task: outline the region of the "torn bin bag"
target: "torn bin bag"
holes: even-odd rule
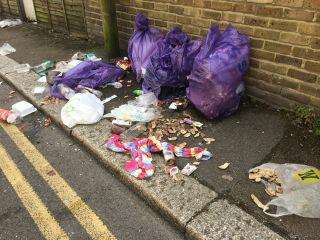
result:
[[[135,30],[128,43],[128,55],[130,60],[132,64],[133,69],[137,75],[137,79],[141,79],[142,76],[150,60],[150,58],[154,51],[155,50],[157,41],[163,37],[159,30],[151,27],[149,27],[149,20],[142,13],[138,13],[135,19]]]
[[[235,112],[239,107],[240,99],[244,91],[244,85],[243,76],[248,68],[250,47],[248,37],[239,33],[236,29],[230,26],[221,34],[218,25],[211,28],[205,40],[200,52],[197,56],[194,62],[193,69],[189,78],[189,86],[187,90],[187,96],[197,109],[201,111],[207,118],[211,119],[228,116]]]
[[[171,30],[162,41],[158,42],[156,50],[152,56],[149,65],[147,66],[146,73],[142,87],[144,92],[154,92],[159,99],[164,99],[173,97],[177,97],[177,95],[185,95],[185,90],[187,86],[187,77],[191,72],[194,60],[197,54],[199,53],[201,45],[201,41],[191,41],[189,37],[186,33],[182,32],[180,28],[176,27]],[[172,92],[176,92],[174,96],[169,94],[162,94],[169,88],[177,90]]]
[[[101,61],[85,61],[80,63],[71,69],[61,76],[54,77],[54,83],[51,89],[51,95],[58,98],[65,99],[59,90],[59,84],[63,84],[68,87],[75,90],[77,86],[81,86],[96,89],[104,86],[108,83],[116,82],[123,74],[123,70],[113,65],[105,63]]]

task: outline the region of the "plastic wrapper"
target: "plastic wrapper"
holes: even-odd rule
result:
[[[153,28],[149,26],[149,21],[142,13],[138,13],[135,19],[135,30],[128,43],[128,55],[132,65],[132,67],[136,74],[138,79],[140,79],[144,73],[144,70],[150,62],[150,58],[154,51],[155,51],[157,42],[163,37],[161,33],[158,29]]]
[[[182,32],[180,28],[176,27],[169,32],[164,39],[158,42],[154,53],[151,57],[151,60],[146,69],[146,72],[142,86],[144,92],[153,92],[160,99],[166,99],[174,97],[184,96],[187,85],[187,77],[191,72],[194,60],[197,54],[199,53],[201,45],[201,41],[191,41],[186,33]]]
[[[0,55],[4,55],[3,56],[16,52],[16,49],[13,47],[8,43],[4,43],[0,48]]]
[[[291,214],[295,214],[300,216],[312,218],[320,218],[320,172],[317,168],[305,165],[295,164],[283,164],[267,163],[249,170],[249,178],[258,182],[263,182],[266,187],[266,192],[277,197],[270,201],[265,205],[264,212],[269,215],[274,217],[278,217]],[[272,211],[272,206],[276,206],[276,212]]]
[[[248,37],[239,33],[236,29],[230,26],[222,33],[220,33],[219,26],[211,28],[207,36],[199,53],[195,59],[192,71],[189,77],[189,86],[187,90],[187,96],[194,106],[208,118],[213,119],[221,117],[226,117],[234,113],[239,108],[240,99],[244,92],[245,88],[243,77],[249,65],[249,56],[250,46]]]
[[[93,94],[89,93],[76,93],[65,105],[61,111],[61,120],[67,127],[71,128],[79,124],[92,124],[96,123],[102,119],[104,112],[104,106],[102,101]]]
[[[105,115],[105,117],[111,117],[127,121],[148,122],[149,122],[160,117],[161,115],[159,111],[155,106],[157,102],[157,99],[153,93],[147,93],[149,94],[144,94],[138,97],[134,100],[130,101],[126,104],[119,106],[118,108],[112,109],[110,113]]]

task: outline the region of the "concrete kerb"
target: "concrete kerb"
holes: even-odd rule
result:
[[[110,134],[111,123],[107,120],[103,120],[94,125],[86,126],[78,126],[71,130],[63,125],[60,118],[60,113],[63,103],[46,105],[41,105],[41,100],[35,97],[32,92],[34,87],[38,85],[37,80],[38,76],[33,72],[20,74],[12,71],[18,63],[11,59],[5,56],[0,56],[0,74],[3,78],[43,112],[51,117],[57,125],[61,126],[65,131],[92,153],[123,182],[131,188],[163,215],[164,215],[182,231],[186,233],[188,237],[195,239],[222,239],[214,232],[208,230],[212,228],[218,230],[217,224],[220,218],[214,218],[212,222],[208,216],[202,213],[207,209],[216,208],[220,208],[215,201],[217,194],[191,177],[184,177],[184,184],[178,184],[171,179],[164,171],[164,163],[163,159],[159,157],[155,157],[156,173],[150,180],[144,181],[137,180],[126,173],[123,169],[123,164],[129,158],[121,154],[117,154],[106,150],[103,145]],[[255,223],[256,228],[251,231],[249,236],[247,233],[237,234],[238,229],[228,223],[225,227],[235,234],[233,236],[240,236],[246,239],[251,239],[252,231],[256,231],[260,238],[259,239],[273,239],[281,239],[281,237],[263,225],[239,208],[224,201],[223,206],[227,205],[236,212],[240,213],[251,219],[250,221]],[[227,219],[231,222],[237,221],[236,215],[230,214]],[[244,227],[249,221],[242,221]],[[221,212],[222,220],[225,215]],[[218,203],[222,202],[219,199]]]

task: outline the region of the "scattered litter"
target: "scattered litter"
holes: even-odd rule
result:
[[[200,124],[193,124],[197,122],[193,121],[189,116],[186,124],[186,118],[182,117],[184,118],[161,118],[154,121],[149,124],[149,135],[156,135],[159,140],[160,140],[164,137],[168,137],[168,140],[173,138],[174,139],[181,135],[187,138],[192,136],[195,137],[199,137],[201,132]]]
[[[126,104],[119,106],[118,108],[112,109],[110,113],[105,115],[105,117],[109,117],[128,121],[147,122],[149,122],[160,117],[161,116],[159,111],[158,110],[155,106],[157,104],[157,100],[153,93],[147,93],[149,94],[144,94],[138,97],[134,100],[130,101]]]
[[[47,88],[42,86],[36,86],[33,90],[33,94],[36,95],[43,95],[45,92]]]
[[[12,112],[22,118],[28,115],[37,111],[37,110],[33,105],[28,102],[24,101],[20,101],[12,105],[11,110],[12,108]]]
[[[200,165],[200,162],[196,161],[197,162],[193,162],[193,165],[198,166]]]
[[[231,182],[232,180],[233,182],[233,177],[231,175],[227,174],[226,175],[222,175],[221,178],[227,180]]]
[[[12,95],[16,93],[16,92],[17,91],[13,90],[9,92],[9,95]]]
[[[19,19],[5,19],[1,21],[0,22],[0,28],[10,27],[17,26],[22,24],[22,21]]]
[[[44,62],[36,66],[35,66],[32,68],[34,72],[35,72],[41,76],[47,75],[45,74],[49,71],[48,70],[54,67],[54,62],[50,60],[48,60]]]
[[[131,92],[136,96],[139,96],[143,94],[143,91],[140,89],[136,89]]]
[[[169,174],[172,178],[173,180],[177,181],[181,180],[178,176],[180,172],[179,168],[176,166],[172,166],[174,167],[170,167],[169,170]]]
[[[76,94],[74,90],[64,84],[59,84],[57,87],[59,92],[61,95],[62,96],[66,99],[68,100],[70,99]]]
[[[0,85],[4,84],[3,83],[3,81],[0,81]]]
[[[187,138],[191,136],[191,133],[187,133],[183,136]]]
[[[112,121],[112,124],[119,126],[123,126],[128,127],[132,125],[132,122],[128,121],[125,121],[120,119],[116,119]]]
[[[193,119],[188,118],[184,118],[183,121],[184,123],[195,126],[196,127],[197,127],[201,128],[203,125],[203,123],[196,121],[191,120]]]
[[[115,152],[122,153],[130,153],[132,159],[126,162],[124,168],[128,172],[133,176],[140,179],[144,179],[150,177],[154,174],[154,166],[152,163],[152,157],[151,153],[163,152],[165,159],[171,158],[172,154],[178,157],[194,157],[197,159],[205,160],[209,160],[212,156],[210,152],[201,148],[197,147],[193,148],[182,148],[178,147],[166,142],[162,142],[158,141],[155,137],[145,138],[138,139],[130,142],[121,142],[121,137],[118,135],[114,135],[108,139],[105,146],[109,149]]]
[[[26,63],[27,64],[20,64],[14,67],[14,70],[18,73],[26,73],[30,71],[31,67],[30,65]]]
[[[118,82],[111,82],[113,83],[108,83],[104,86],[112,86],[117,89],[119,89],[123,87],[122,83]]]
[[[40,77],[37,81],[37,82],[42,83],[47,83],[47,77],[45,76]]]
[[[89,93],[76,93],[64,106],[61,111],[61,120],[67,127],[71,128],[78,124],[92,124],[96,123],[102,119],[104,111],[104,106],[102,101],[93,94]]]
[[[173,110],[177,110],[177,106],[176,103],[172,102],[169,106],[169,109]]]
[[[85,60],[92,61],[100,61],[103,59],[101,58],[95,57],[97,56],[93,53],[88,53],[84,54],[84,56]]]
[[[0,109],[0,122],[2,121],[6,121],[8,123],[15,123],[15,122],[18,118],[19,116],[18,115],[13,113],[12,111],[4,109]]]
[[[188,105],[188,100],[186,99],[179,99],[181,100],[177,100],[173,102],[169,105],[169,109],[174,110],[176,110],[181,111],[186,109]]]
[[[57,104],[60,102],[60,99],[52,97],[53,96],[46,96],[40,103],[40,105],[44,105]]]
[[[76,52],[71,58],[71,60],[85,60],[85,54],[81,52]]]
[[[109,102],[114,99],[117,98],[117,95],[113,95],[103,100],[103,103],[105,103]]]
[[[224,170],[228,168],[230,164],[230,163],[227,162],[219,166],[218,167],[218,168]]]
[[[192,164],[188,163],[181,171],[182,174],[185,175],[189,176],[190,175],[197,169],[197,166],[196,166]]]
[[[170,141],[174,141],[177,140],[177,137],[172,137],[167,139]]]
[[[251,194],[251,198],[256,205],[264,211],[268,210],[269,207],[261,202],[254,194]]]
[[[117,66],[126,71],[130,70],[131,68],[131,64],[130,60],[126,57],[124,57],[124,58],[117,61],[116,66]]]
[[[264,212],[269,215],[274,217],[278,217],[291,214],[295,214],[303,217],[316,218],[320,218],[320,172],[317,168],[305,165],[295,164],[283,164],[267,163],[249,170],[249,179],[253,180],[257,182],[261,182],[265,185],[267,194],[275,197],[265,205],[268,207],[273,206],[277,207],[275,213],[268,212],[264,208]]]
[[[49,127],[52,123],[52,119],[49,117],[45,119],[44,124],[45,127]]]
[[[206,143],[207,145],[212,144],[210,143],[215,141],[215,139],[213,138],[203,138],[203,139]]]
[[[0,55],[4,55],[3,56],[16,52],[16,49],[12,47],[9,43],[4,43],[0,48]]]

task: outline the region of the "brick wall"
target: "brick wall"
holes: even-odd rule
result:
[[[230,22],[241,32],[249,35],[252,41],[251,66],[246,78],[248,93],[268,102],[290,108],[299,103],[320,107],[320,0],[229,0],[224,1],[212,0],[159,0],[155,1],[147,0],[118,0],[117,8],[118,26],[121,47],[125,49],[129,38],[133,30],[133,22],[136,12],[143,12],[150,18],[153,25],[165,31],[175,26],[179,26],[193,37],[198,38],[204,36],[211,24],[218,24],[224,29]]]
[[[8,17],[11,16],[15,17],[19,16],[19,12],[18,3],[16,0],[0,0],[0,16],[4,18],[4,17]]]

